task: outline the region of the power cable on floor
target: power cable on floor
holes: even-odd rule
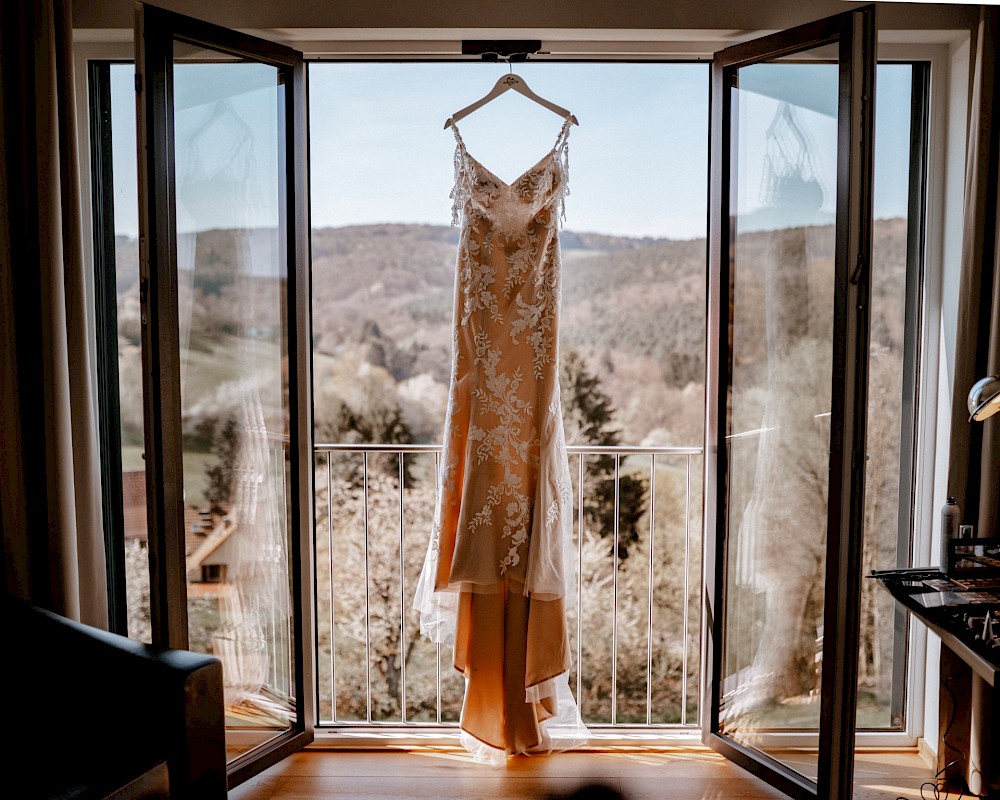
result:
[[[948,693],[951,700],[951,711],[949,720],[941,739],[946,751],[950,750],[959,754],[960,758],[953,759],[935,773],[933,780],[923,782],[918,789],[922,800],[963,800],[968,792],[968,786],[960,790],[957,797],[952,798],[951,793],[943,788],[942,775],[954,765],[964,763],[967,757],[964,751],[950,743],[948,738],[956,719],[957,713],[958,698],[951,684],[955,680],[955,676],[950,676],[941,683]],[[909,799],[899,795],[895,800],[907,800]]]

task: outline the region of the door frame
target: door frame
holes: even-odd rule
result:
[[[875,6],[867,6],[720,50],[713,59],[711,99],[709,262],[706,371],[705,528],[703,650],[707,668],[702,686],[702,742],[790,796],[804,800],[852,797],[863,526],[869,325],[876,46]],[[731,205],[729,169],[733,159],[731,87],[738,68],[831,44],[839,44],[839,87],[831,426],[824,613],[824,641],[817,779],[815,783],[771,756],[719,733],[725,601],[729,479],[725,439],[731,422],[728,390],[732,377],[731,280],[730,248],[735,233]]]
[[[173,44],[175,40],[276,67],[285,84],[283,113],[285,157],[282,191],[288,267],[286,301],[289,360],[290,499],[289,507],[292,535],[290,558],[295,669],[296,720],[288,731],[228,763],[228,784],[232,788],[313,741],[314,736],[316,684],[313,658],[315,625],[311,602],[314,577],[313,452],[311,322],[311,292],[309,262],[309,201],[307,157],[306,71],[300,51],[150,5],[137,2],[135,24],[136,95],[140,239],[140,300],[143,318],[142,347],[152,638],[157,646],[187,649],[188,633],[184,524],[175,191],[173,104]]]

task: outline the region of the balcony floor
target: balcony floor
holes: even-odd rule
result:
[[[428,747],[397,751],[353,751],[309,750],[294,755],[230,792],[229,800],[333,800],[338,797],[371,800],[410,798],[433,798],[437,800],[498,800],[502,798],[527,798],[549,800],[567,796],[585,786],[599,784],[620,793],[624,800],[689,800],[715,798],[730,800],[777,800],[787,797],[713,752],[698,747],[629,749],[610,748],[600,752],[570,752],[555,755],[513,758],[504,769],[495,769],[472,762],[461,750]],[[858,800],[920,798],[920,784],[930,779],[932,774],[915,749],[864,752],[857,755],[854,797]],[[602,794],[596,793],[578,800],[606,800]]]

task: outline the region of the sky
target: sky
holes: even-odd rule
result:
[[[567,201],[567,228],[617,235],[698,237],[705,234],[709,70],[706,64],[519,64],[514,68],[535,93],[573,112],[581,123],[570,132],[570,197]],[[395,221],[449,223],[455,137],[443,124],[451,114],[485,95],[510,67],[495,63],[423,64],[354,64],[316,64],[310,71],[312,150],[313,215],[316,226]],[[515,92],[508,92],[457,123],[470,154],[501,178],[510,182],[553,147],[562,119]]]
[[[580,123],[570,133],[570,191],[566,227],[578,231],[681,239],[705,237],[707,208],[709,69],[708,63],[534,63],[514,64],[514,69],[535,93],[574,112]],[[485,95],[510,68],[497,62],[310,63],[309,98],[312,226],[317,227],[383,223],[450,224],[455,138],[443,123],[454,112]],[[275,216],[275,90],[260,66],[215,64],[212,82],[197,72],[178,76],[177,153],[179,197],[178,224],[182,232],[229,226],[236,221],[269,225]],[[553,145],[562,120],[557,115],[514,92],[508,92],[458,123],[469,152],[498,176],[509,181],[539,160]],[[875,208],[877,217],[905,216],[909,133],[909,68],[904,65],[879,66],[877,91]],[[112,107],[117,231],[129,236],[137,233],[134,106],[130,65],[112,68]],[[752,219],[766,167],[762,142],[779,103],[759,95],[748,100],[741,133],[750,144],[740,165],[740,211]],[[835,124],[831,118],[810,110],[796,109],[797,125],[806,132],[827,210],[832,202]],[[236,126],[211,94],[215,84],[235,87],[232,108],[246,125],[254,147],[234,146]],[[233,202],[232,174],[245,176],[239,208]],[[192,182],[185,197],[184,175],[223,176],[227,180]],[[243,70],[238,76],[218,79],[225,68]],[[836,90],[820,78],[816,92]],[[191,133],[215,127],[212,136]]]

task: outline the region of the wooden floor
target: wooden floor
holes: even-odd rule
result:
[[[436,800],[499,800],[506,798],[597,800],[707,800],[711,798],[741,800],[780,800],[786,796],[709,750],[690,748],[611,749],[601,752],[567,752],[555,755],[512,758],[505,767],[497,769],[475,763],[462,751],[443,748],[414,748],[404,752],[398,750],[362,751],[309,750],[292,756],[229,793],[230,800],[333,800],[340,798],[386,799],[429,798]],[[915,750],[858,753],[855,774],[855,799],[921,798],[920,784],[932,775]]]

